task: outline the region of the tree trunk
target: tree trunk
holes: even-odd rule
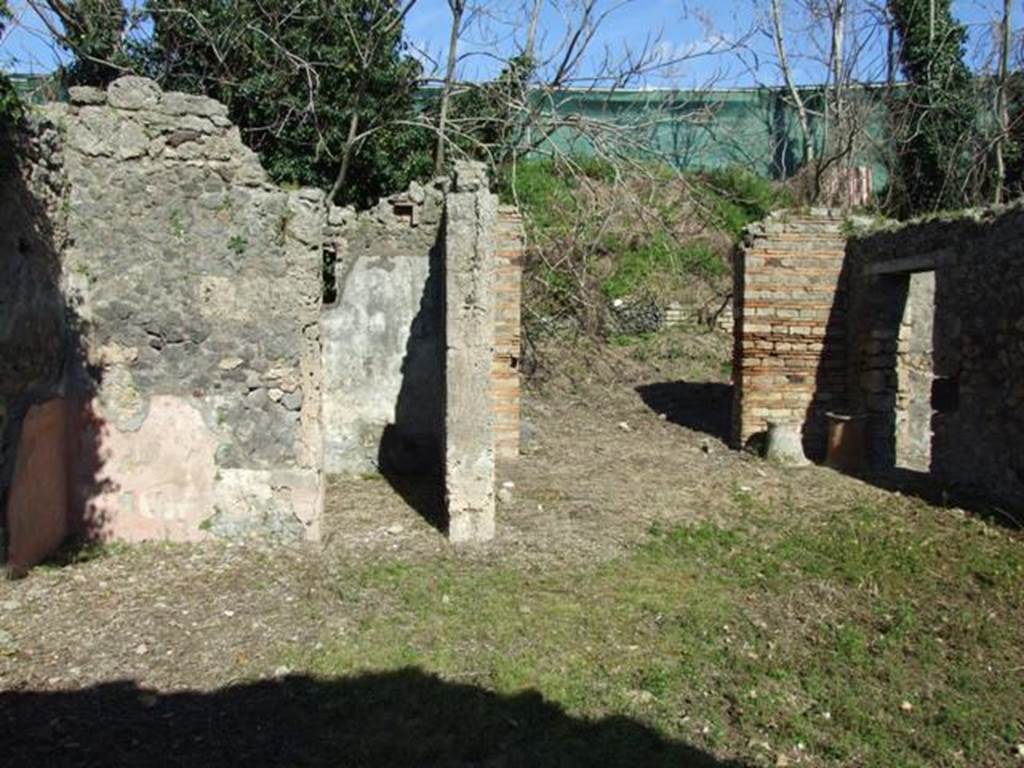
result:
[[[363,93],[365,92],[365,78],[360,84],[355,101],[344,148],[341,165],[337,176],[329,194],[326,199],[328,204],[333,203],[336,196],[345,183],[352,156],[354,152],[359,126],[359,110],[361,106]]]
[[[794,82],[786,51],[781,6],[781,0],[771,0],[771,9],[773,25],[773,36],[780,67],[788,91],[797,111],[800,128],[803,140],[803,163],[806,167],[815,161],[815,153],[806,106]]]
[[[533,59],[535,53],[537,29],[544,0],[535,0],[532,7],[529,21],[527,38],[524,49],[524,54]]]
[[[1006,174],[1004,148],[1009,129],[1009,117],[1007,105],[1007,98],[1008,64],[1011,41],[1011,0],[1004,0],[1003,16],[1001,26],[1001,40],[999,53],[998,78],[996,97],[996,113],[999,124],[999,132],[995,144],[996,179],[995,184],[994,201],[997,205],[1002,202],[1004,197]]]
[[[437,139],[434,168],[434,176],[441,176],[444,171],[446,136],[446,125],[450,99],[454,83],[457,63],[457,54],[459,35],[466,0],[448,0],[452,13],[452,21],[445,79],[442,92],[438,124]]]

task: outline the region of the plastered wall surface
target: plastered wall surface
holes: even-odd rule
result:
[[[60,199],[31,224],[62,232],[57,269],[64,324],[56,393],[65,394],[70,412],[71,512],[74,524],[95,537],[197,539],[212,535],[268,534],[287,539],[316,538],[320,506],[319,321],[323,200],[318,190],[284,191],[269,183],[255,155],[242,144],[222,105],[207,98],[164,92],[145,78],[125,77],[105,89],[72,88],[69,105],[48,105],[44,114],[56,137],[50,142],[48,166],[61,171]],[[40,256],[29,259],[40,269],[53,267]]]
[[[323,368],[329,391],[323,405],[326,472],[358,474],[392,470],[410,474],[439,471],[443,419],[444,301],[442,220],[445,194],[441,188],[413,185],[409,191],[384,200],[367,212],[332,209],[333,236],[339,243],[335,271],[338,300],[323,310]]]
[[[446,268],[469,257],[490,285],[501,285],[500,323],[492,301],[473,352],[487,376],[485,402],[489,423],[501,420],[502,448],[511,456],[518,448],[518,331],[522,228],[513,209],[498,210],[481,165],[460,166],[463,178],[475,177],[493,210],[455,204],[455,180],[447,178],[391,196],[364,213],[327,205],[318,189],[284,190],[272,184],[219,103],[207,98],[163,91],[147,78],[124,77],[104,89],[71,88],[69,103],[48,105],[15,137],[0,184],[0,474],[6,533],[33,531],[31,547],[4,541],[7,551],[50,550],[68,528],[92,538],[196,540],[214,536],[259,536],[291,541],[319,538],[325,472],[391,472],[444,476],[445,449],[478,438],[445,414],[461,407],[450,395]],[[324,252],[335,253],[336,300],[324,307]],[[448,234],[468,228],[490,243],[482,260],[475,240],[448,245]],[[65,483],[66,493],[33,494],[25,488],[42,483]],[[484,441],[492,462],[496,442],[490,432]],[[33,449],[17,464],[20,440]],[[46,514],[32,512],[37,499],[46,499]]]

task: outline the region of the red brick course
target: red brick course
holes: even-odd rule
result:
[[[733,437],[737,445],[745,445],[751,437],[765,431],[770,420],[803,426],[805,435],[820,428],[822,411],[843,397],[846,375],[844,288],[840,285],[847,241],[841,231],[842,219],[828,215],[776,214],[750,230],[747,243],[737,259],[736,290],[734,294],[734,371],[735,391]]]
[[[521,218],[515,208],[502,206],[499,210],[498,239],[496,254],[496,298],[495,355],[492,367],[492,379],[494,383],[495,447],[497,459],[510,459],[518,456],[520,431],[520,382],[519,369],[521,352],[520,337],[522,269],[525,239]]]

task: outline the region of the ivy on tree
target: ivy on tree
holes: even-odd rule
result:
[[[890,0],[890,10],[900,42],[899,55],[903,71],[909,82],[905,103],[907,134],[901,157],[901,167],[911,212],[963,207],[973,167],[968,139],[976,134],[978,108],[970,70],[963,59],[967,29],[952,16],[950,0]]]

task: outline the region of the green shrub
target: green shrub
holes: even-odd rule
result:
[[[746,226],[765,217],[773,209],[791,205],[792,201],[788,191],[745,169],[735,167],[702,174],[697,180],[700,196],[711,212],[715,225],[729,233],[734,239],[738,240]]]
[[[568,214],[575,206],[575,197],[573,191],[573,182],[558,170],[552,161],[525,161],[514,168],[505,168],[497,180],[498,194],[504,202],[515,202],[519,204],[527,218],[531,228],[547,231],[566,228]]]
[[[709,278],[719,277],[727,272],[726,265],[714,248],[705,242],[696,241],[678,245],[667,234],[657,233],[646,240],[629,247],[617,248],[614,241],[609,244],[609,249],[615,256],[614,272],[602,283],[602,290],[610,299],[619,298],[648,290],[655,291],[659,288],[670,288],[691,276],[699,276]]]

